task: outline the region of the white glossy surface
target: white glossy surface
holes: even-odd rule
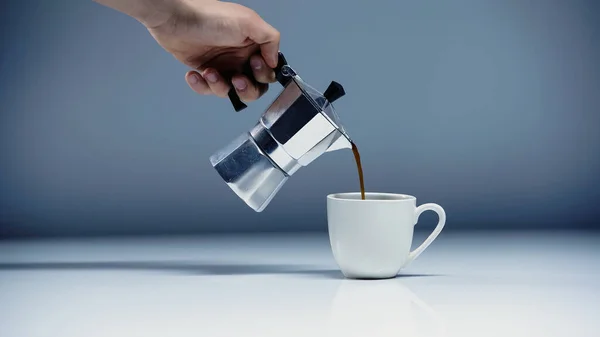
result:
[[[600,336],[600,238],[596,235],[532,233],[528,234],[490,233],[485,235],[445,233],[395,279],[366,281],[341,279],[335,265],[326,235],[215,237],[176,239],[68,240],[49,242],[0,242],[0,336],[5,337],[50,336],[72,337],[117,336],[397,336]]]
[[[327,211],[328,229],[333,256],[338,266],[345,277],[355,279],[379,279],[392,277],[418,257],[435,239],[441,232],[445,224],[446,216],[442,207],[436,204],[428,203],[417,206],[417,202],[414,196],[399,194],[366,192],[365,200],[361,200],[361,193],[333,193],[327,196]],[[426,211],[432,211],[438,214],[438,222],[433,231],[418,247],[411,251],[413,240],[414,227],[418,222],[420,215]]]

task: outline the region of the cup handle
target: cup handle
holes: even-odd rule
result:
[[[417,223],[419,218],[422,213],[429,210],[436,212],[439,218],[437,225],[433,231],[421,245],[411,252],[409,254],[408,259],[405,266],[413,261],[435,240],[442,230],[445,224],[446,220],[446,215],[444,209],[440,206],[436,204],[432,203],[428,203],[420,206],[416,208],[415,213]]]

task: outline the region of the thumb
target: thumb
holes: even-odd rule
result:
[[[280,32],[266,22],[257,14],[250,17],[250,19],[246,21],[247,34],[249,38],[260,45],[261,53],[262,56],[266,62],[271,68],[275,68],[278,63],[278,56],[280,40]]]

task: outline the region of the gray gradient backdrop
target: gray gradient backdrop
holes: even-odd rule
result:
[[[338,112],[362,152],[367,190],[416,194],[419,203],[438,202],[448,213],[447,229],[598,229],[600,173],[600,6],[597,1],[492,1],[470,0],[443,1],[245,0],[244,4],[254,9],[282,32],[282,51],[306,80],[323,91],[331,79],[343,83],[348,95],[337,103]],[[223,183],[207,161],[211,153],[251,126],[278,91],[277,86],[243,113],[235,113],[226,100],[195,95],[182,80],[187,69],[159,47],[141,25],[129,17],[86,0],[43,1],[39,0],[11,1],[0,1],[0,236],[208,232],[213,231],[326,230],[325,197],[328,193],[358,190],[357,175],[351,152],[330,153],[294,175],[263,214],[250,211]],[[430,229],[435,221],[434,215],[423,215],[423,229]]]

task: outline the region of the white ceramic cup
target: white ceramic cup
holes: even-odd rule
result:
[[[436,204],[428,203],[416,207],[416,198],[410,195],[387,193],[366,193],[364,201],[359,192],[331,194],[327,196],[327,214],[329,237],[334,259],[346,278],[371,279],[391,278],[396,276],[400,270],[417,258],[436,238],[440,233],[445,225],[446,215],[442,207]],[[427,210],[435,211],[440,219],[434,230],[420,246],[414,250],[410,251],[413,238],[413,230],[421,213]]]

